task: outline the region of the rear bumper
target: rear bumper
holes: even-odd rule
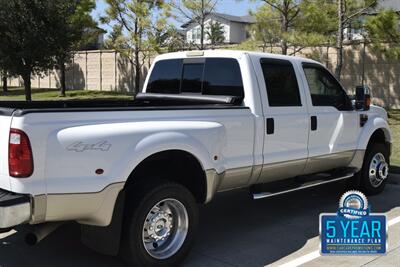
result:
[[[25,223],[29,222],[31,217],[31,204],[30,197],[26,195],[17,194],[13,193],[0,189],[0,228],[8,228],[16,226]]]

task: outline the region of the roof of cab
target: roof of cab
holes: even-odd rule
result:
[[[215,57],[239,58],[244,55],[269,58],[289,60],[292,61],[297,61],[321,64],[321,63],[313,60],[301,57],[293,56],[289,56],[277,54],[257,52],[250,51],[232,50],[206,50],[202,51],[188,51],[169,53],[163,54],[156,57],[156,61],[168,59],[187,58]],[[195,53],[196,55],[189,55]],[[201,53],[199,55],[196,53]]]

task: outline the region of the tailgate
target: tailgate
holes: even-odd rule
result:
[[[10,179],[8,169],[8,150],[9,134],[12,117],[11,115],[0,115],[0,189],[8,190],[9,191],[11,190]]]

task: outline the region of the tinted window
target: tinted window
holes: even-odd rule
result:
[[[147,88],[147,92],[156,93],[175,93],[175,94],[179,93],[182,67],[182,59],[173,59],[171,60],[164,60],[158,61],[155,65],[150,77]]]
[[[267,92],[269,105],[272,107],[291,106],[301,106],[301,101],[300,96],[299,89],[296,77],[295,72],[292,65],[289,61],[268,59],[269,60],[261,60],[261,64],[266,85]]]
[[[184,64],[183,68],[182,79],[181,92],[197,93],[201,93],[202,89],[203,75],[204,64]]]
[[[240,69],[238,62],[234,59],[218,58],[208,58],[206,61],[204,79],[203,90],[203,94],[212,95],[244,96],[243,89],[243,84]]]
[[[189,58],[184,60],[180,59],[162,60],[156,63],[150,76],[148,85],[146,91],[152,93],[169,93],[173,94],[186,93],[201,93],[207,95],[213,95],[244,96],[244,92],[242,78],[239,64],[236,59],[222,58]]]
[[[338,82],[328,71],[321,67],[310,65],[305,65],[303,66],[305,74],[309,87],[312,100],[312,104],[315,106],[331,106],[335,107],[340,110],[348,109],[350,105],[346,94]]]

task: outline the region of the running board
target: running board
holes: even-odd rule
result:
[[[342,174],[342,175],[338,177],[332,176],[326,179],[320,179],[298,184],[296,186],[292,187],[288,187],[282,191],[278,190],[271,190],[270,192],[266,192],[254,193],[253,195],[253,199],[256,200],[260,199],[279,195],[308,188],[314,187],[325,184],[339,181],[343,180],[348,179],[354,176],[355,173],[351,172],[352,173]]]

